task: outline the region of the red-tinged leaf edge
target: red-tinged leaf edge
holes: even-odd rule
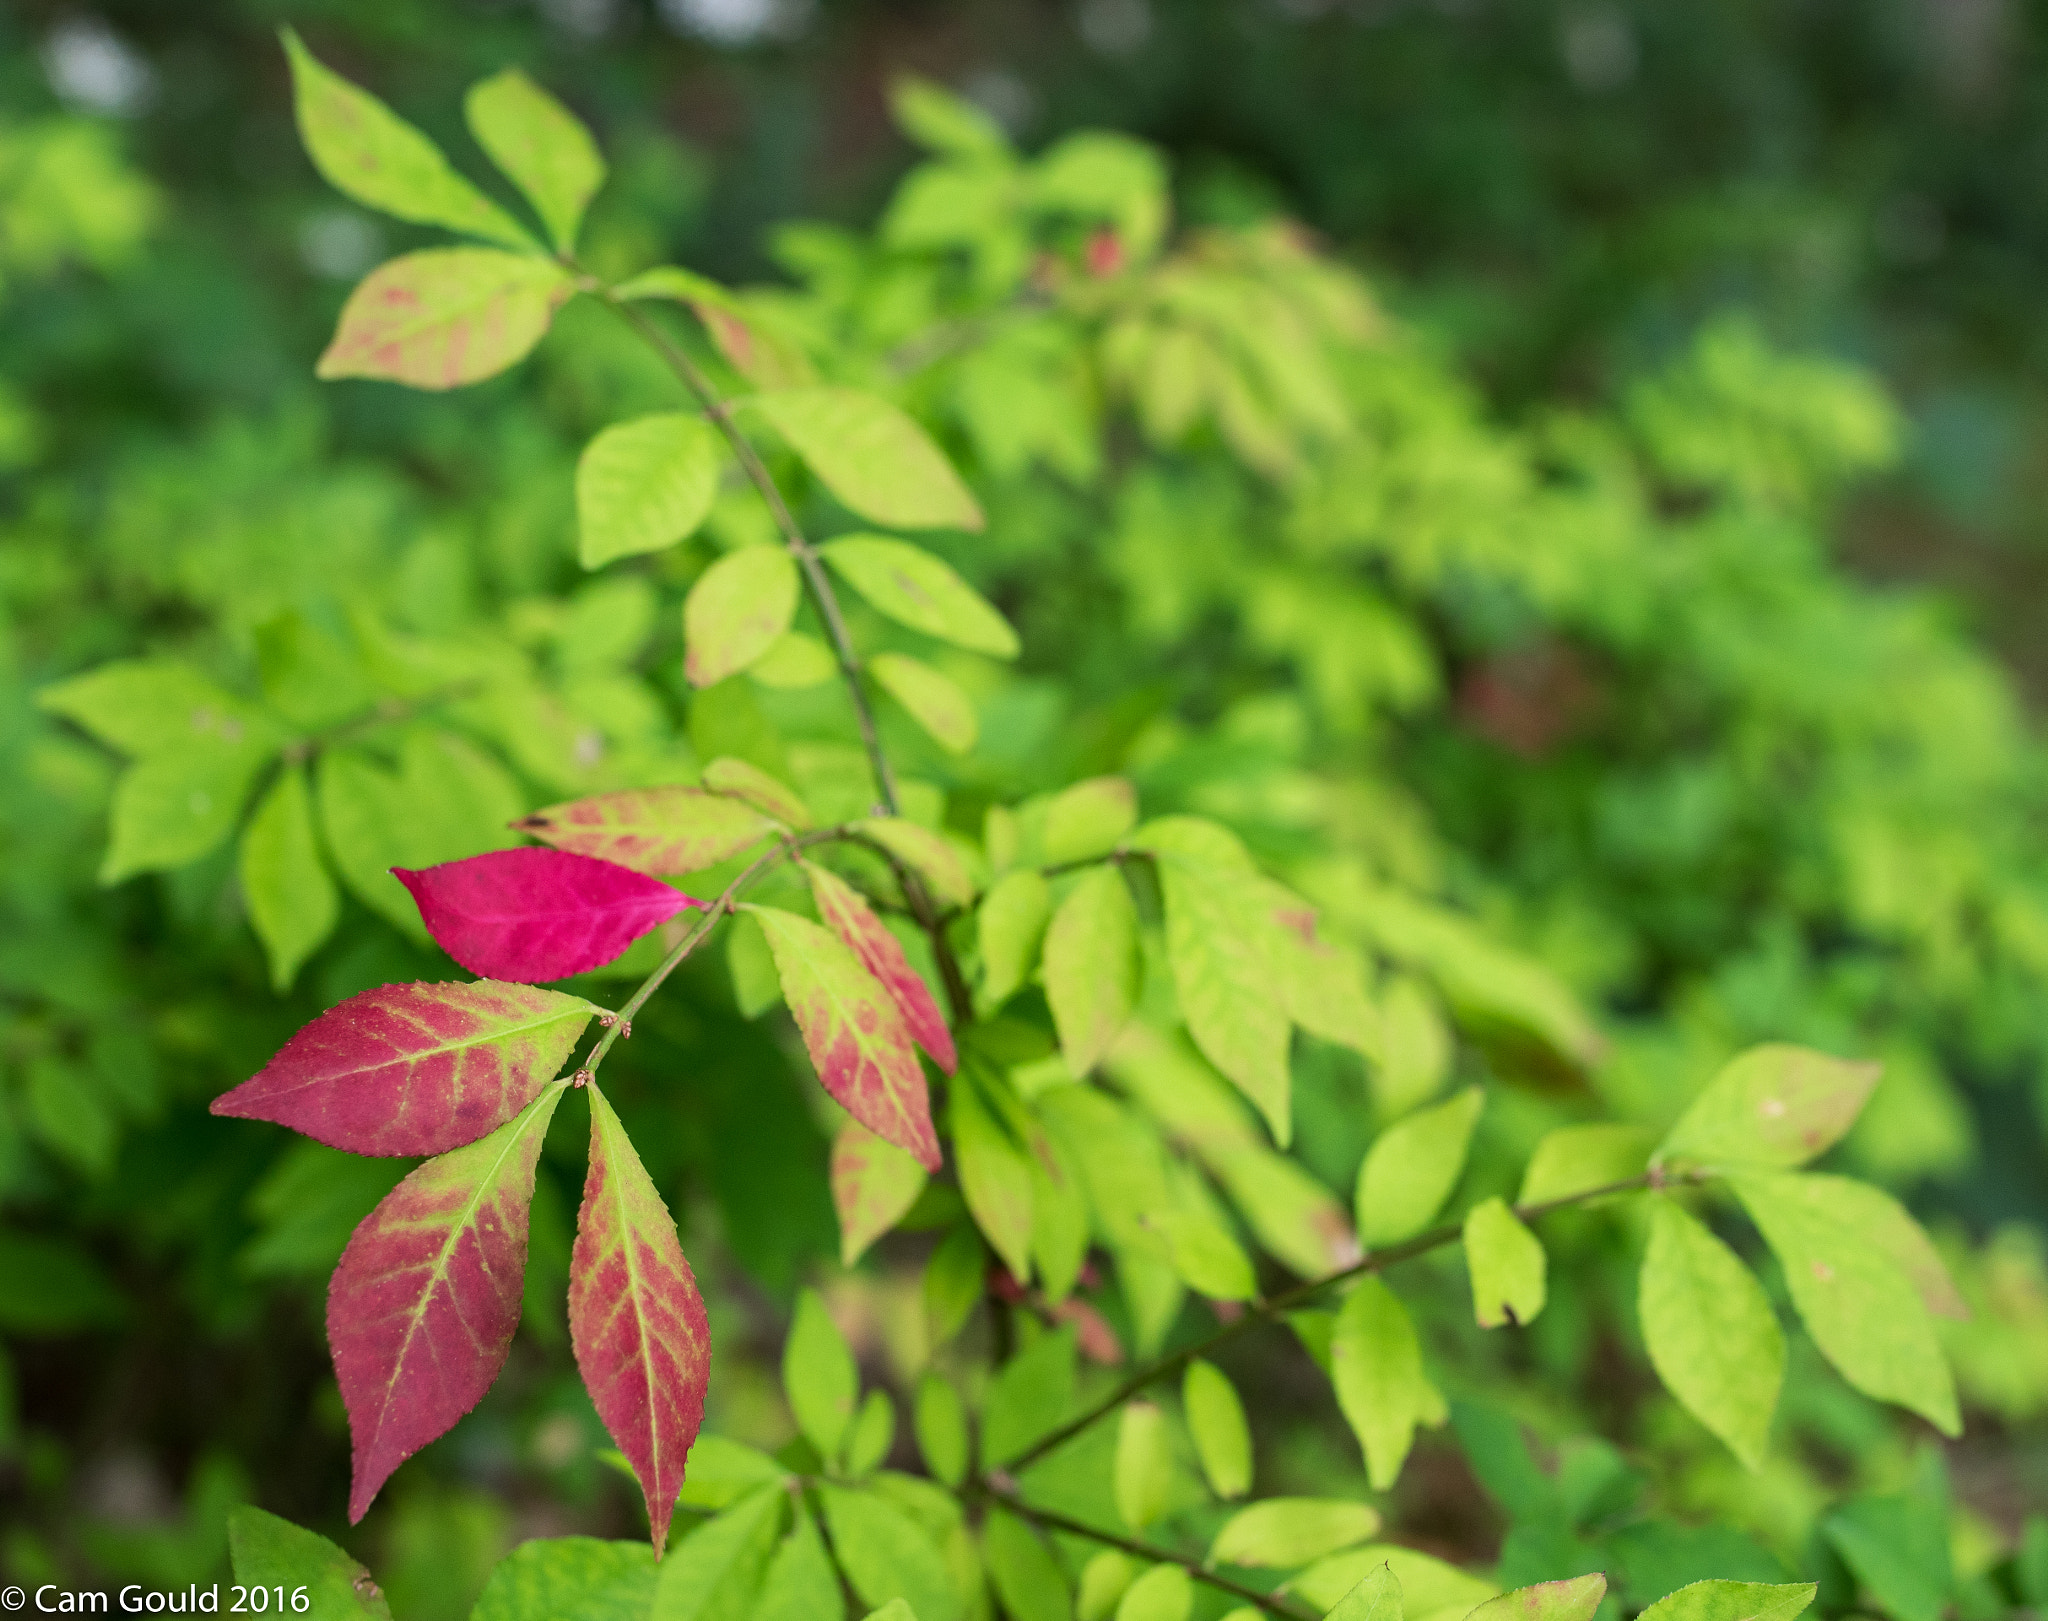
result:
[[[728,858],[774,834],[777,825],[763,813],[739,799],[698,787],[666,785],[645,789],[617,791],[546,807],[509,825],[554,848],[619,864],[642,874],[663,876],[698,872]]]
[[[360,993],[317,1017],[295,1034],[258,1074],[213,1101],[213,1115],[273,1121],[330,1146],[365,1155],[436,1155],[477,1140],[518,1114],[558,1073],[597,1010],[581,998],[536,987],[488,981],[386,985]]]
[[[813,863],[805,862],[803,866],[822,918],[879,981],[900,1010],[911,1038],[949,1075],[957,1069],[957,1055],[951,1031],[928,986],[910,965],[902,946],[859,893],[837,875]]]
[[[675,1224],[607,1100],[594,1084],[587,1089],[592,1113],[589,1165],[571,1261],[569,1311],[572,1345],[580,1374],[602,1421],[630,1464],[646,1498],[655,1557],[664,1551],[673,1508],[684,1479],[687,1454],[701,1426],[710,1365],[710,1334],[704,1303],[678,1239]]]
[[[560,980],[600,967],[621,955],[636,939],[687,908],[703,904],[659,881],[613,862],[544,847],[520,847],[470,857],[421,870],[391,869],[413,896],[429,933],[460,965],[484,977],[526,983]]]
[[[549,1121],[567,1083],[557,1082],[491,1135],[423,1164],[399,1184],[355,1230],[329,1283],[326,1329],[353,1439],[350,1523],[359,1522],[382,1485],[406,1458],[447,1431],[484,1396],[504,1364],[520,1316],[535,1165]]]

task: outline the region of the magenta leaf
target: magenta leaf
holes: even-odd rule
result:
[[[653,878],[615,863],[552,849],[526,847],[484,854],[420,870],[392,869],[412,894],[431,936],[461,965],[484,977],[522,982],[554,981],[594,969],[617,958],[635,939],[697,902]]]
[[[675,1224],[609,1103],[593,1085],[588,1090],[592,1115],[589,1165],[571,1263],[569,1314],[574,1357],[600,1418],[632,1467],[645,1495],[657,1559],[664,1547],[673,1507],[684,1478],[685,1459],[701,1425],[710,1363],[709,1326],[702,1298],[679,1243]]]
[[[560,1070],[596,1009],[581,998],[531,986],[486,982],[388,985],[358,994],[302,1027],[257,1075],[213,1101],[213,1114],[273,1121],[332,1146],[367,1155],[434,1155],[477,1140],[523,1109]]]
[[[909,1153],[930,1172],[942,1165],[925,1078],[898,1006],[857,956],[830,931],[782,909],[750,905],[744,908],[759,921],[770,945],[783,993],[820,1080],[827,1092],[873,1133]]]
[[[952,1035],[926,983],[910,965],[901,944],[853,887],[823,867],[804,864],[822,920],[841,938],[895,1001],[911,1038],[950,1075],[956,1069],[957,1058]]]
[[[505,1362],[520,1313],[535,1165],[547,1127],[566,1084],[543,1090],[520,1114],[481,1140],[426,1162],[400,1183],[356,1229],[333,1275],[328,1293],[327,1333],[353,1440],[354,1470],[348,1517],[359,1522],[381,1485],[406,1458],[445,1432],[483,1397]]]
[[[693,787],[665,786],[603,794],[543,809],[512,825],[557,849],[610,861],[646,875],[693,874],[726,859],[775,832],[775,825],[757,809],[739,799]]]

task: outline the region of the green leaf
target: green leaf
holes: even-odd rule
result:
[[[1475,1315],[1480,1328],[1527,1325],[1542,1311],[1546,1296],[1546,1257],[1541,1243],[1500,1198],[1491,1198],[1474,1207],[1465,1218],[1462,1235],[1473,1295]]]
[[[905,74],[891,81],[890,106],[895,122],[912,140],[936,153],[964,158],[1005,159],[1011,155],[1010,144],[999,123],[971,102],[921,77]]]
[[[1276,1143],[1287,1147],[1292,1132],[1287,995],[1272,960],[1268,899],[1263,881],[1234,848],[1225,860],[1211,829],[1186,817],[1150,822],[1131,842],[1156,854],[1166,913],[1165,940],[1182,1016],[1197,1047],[1261,1112]]]
[[[1085,871],[1056,911],[1043,939],[1045,991],[1067,1066],[1077,1078],[1088,1074],[1103,1058],[1135,1010],[1142,972],[1137,913],[1121,873],[1111,865]]]
[[[657,1568],[651,1547],[645,1541],[625,1542],[577,1536],[526,1541],[497,1564],[471,1613],[470,1621],[644,1621],[652,1604],[657,1581]]]
[[[784,1387],[799,1428],[828,1465],[836,1461],[854,1413],[858,1387],[858,1370],[846,1342],[815,1290],[805,1289],[799,1294],[793,1323],[784,1349],[782,1368]]]
[[[579,558],[585,569],[595,569],[620,557],[660,551],[694,534],[711,510],[719,482],[723,456],[718,431],[700,417],[685,413],[662,413],[608,426],[590,441],[579,459],[576,476]]]
[[[1032,1273],[1032,1178],[1029,1160],[1004,1129],[973,1083],[964,1079],[952,1087],[951,1125],[961,1191],[977,1225],[1018,1282],[1029,1283]]]
[[[894,697],[921,727],[948,750],[963,754],[972,748],[978,736],[978,719],[972,700],[956,683],[921,661],[896,653],[881,653],[869,659],[866,666],[877,682]]]
[[[1051,912],[1050,886],[1035,869],[1022,869],[1006,875],[991,888],[977,912],[978,941],[981,959],[983,1001],[991,1008],[999,1006],[1024,985],[1037,961]]]
[[[483,248],[447,248],[409,253],[376,268],[355,288],[344,307],[334,336],[315,367],[321,379],[358,377],[388,380],[427,390],[453,389],[496,375],[524,359],[546,333],[556,309],[574,289],[566,270],[548,260]]]
[[[1057,1305],[1071,1293],[1085,1265],[1091,1237],[1090,1211],[1079,1171],[1049,1133],[1039,1128],[1032,1133],[1027,1156],[1030,1164],[1032,1212],[1031,1246],[1042,1292],[1049,1301]]]
[[[779,1536],[787,1493],[778,1485],[760,1487],[679,1542],[659,1566],[659,1577],[648,1621],[736,1621],[751,1614]]]
[[[1022,1519],[1001,1509],[992,1509],[983,1525],[983,1551],[990,1579],[1007,1615],[1014,1621],[1070,1621],[1072,1597],[1066,1578],[1047,1542]]]
[[[1324,937],[1313,908],[1279,884],[1268,881],[1260,885],[1271,928],[1266,931],[1270,963],[1283,988],[1289,1017],[1305,1030],[1321,1039],[1351,1048],[1383,1071],[1388,1055],[1385,1020],[1367,992],[1367,965],[1360,951]]]
[[[245,1505],[233,1508],[228,1515],[228,1540],[235,1580],[248,1587],[285,1587],[287,1594],[303,1585],[310,1603],[307,1613],[324,1621],[391,1621],[391,1612],[378,1587],[364,1568],[328,1540],[257,1508]]]
[[[880,613],[926,635],[1006,660],[1018,656],[1018,637],[1001,615],[947,564],[921,547],[880,536],[856,535],[833,540],[818,548],[825,561]]]
[[[1226,1500],[1242,1496],[1251,1488],[1253,1462],[1251,1437],[1242,1404],[1231,1381],[1211,1363],[1197,1358],[1189,1363],[1183,1384],[1183,1410],[1204,1474],[1216,1495]]]
[[[1668,1197],[1654,1200],[1651,1232],[1638,1287],[1638,1307],[1648,1355],[1660,1378],[1676,1398],[1752,1469],[1760,1468],[1768,1450],[1770,1425],[1783,1377],[1785,1350],[1781,1330],[1760,1285],[1730,1249]]]
[[[688,1452],[685,1481],[677,1501],[685,1507],[717,1511],[732,1505],[761,1485],[781,1483],[789,1473],[768,1454],[726,1437],[700,1433]],[[620,1454],[622,1470],[632,1478],[632,1467]]]
[[[1390,1564],[1382,1563],[1362,1579],[1328,1614],[1325,1621],[1404,1621],[1404,1605],[1401,1584],[1394,1574]]]
[[[1637,1621],[1792,1621],[1811,1604],[1818,1588],[1813,1583],[1775,1584],[1719,1580],[1707,1580],[1693,1583],[1657,1601],[1642,1612]]]
[[[833,651],[822,640],[804,633],[791,631],[778,638],[747,671],[751,679],[764,686],[781,690],[804,690],[825,684],[839,674],[839,664]]]
[[[944,1346],[960,1331],[982,1297],[986,1265],[986,1250],[976,1227],[965,1222],[955,1227],[935,1249],[926,1267],[923,1282],[924,1300],[933,1346]]]
[[[910,416],[877,395],[845,387],[810,387],[763,392],[743,402],[766,417],[825,487],[849,510],[872,522],[903,529],[947,528],[979,531],[985,520],[977,502],[939,448]]]
[[[1473,1607],[1498,1591],[1495,1586],[1441,1560],[1397,1545],[1383,1543],[1331,1556],[1297,1576],[1290,1585],[1293,1591],[1314,1607],[1334,1607],[1345,1599],[1367,1578],[1385,1566],[1397,1581],[1405,1613],[1416,1621],[1460,1621]]]
[[[1175,1272],[1194,1292],[1212,1299],[1242,1301],[1253,1299],[1257,1293],[1255,1276],[1250,1260],[1236,1240],[1207,1210],[1185,1203],[1179,1207],[1158,1212],[1149,1224],[1165,1238]]]
[[[925,882],[935,899],[946,906],[965,907],[974,901],[974,884],[960,855],[942,835],[900,816],[862,818],[849,825],[880,845]]]
[[[1645,1129],[1625,1124],[1600,1123],[1562,1127],[1548,1132],[1538,1143],[1526,1169],[1517,1203],[1525,1206],[1577,1197],[1591,1190],[1640,1176],[1647,1163],[1653,1139]]]
[[[789,628],[798,603],[800,584],[795,558],[778,545],[746,546],[719,559],[694,584],[684,604],[685,670],[691,684],[700,688],[714,685],[757,661]]]
[[[254,708],[185,665],[169,661],[135,660],[110,663],[37,692],[37,707],[67,719],[123,753],[139,757],[183,751],[191,747],[230,748],[275,740],[275,727]]]
[[[476,139],[498,168],[518,185],[548,229],[556,248],[571,254],[585,209],[605,178],[605,164],[588,129],[567,108],[516,68],[509,68],[471,87],[464,102],[467,122]]]
[[[932,1369],[921,1378],[917,1389],[914,1413],[914,1426],[920,1452],[931,1474],[945,1485],[956,1488],[965,1480],[969,1465],[969,1436],[965,1406],[955,1385],[944,1375]]]
[[[1211,1544],[1208,1563],[1295,1570],[1331,1553],[1368,1541],[1379,1529],[1381,1516],[1368,1505],[1337,1499],[1282,1497],[1262,1500],[1237,1512],[1221,1528]]]
[[[1732,1187],[1778,1257],[1792,1298],[1815,1342],[1848,1383],[1871,1397],[1908,1407],[1951,1437],[1961,1430],[1953,1379],[1928,1312],[1914,1281],[1867,1231],[1869,1205],[1844,1178],[1760,1172],[1730,1178]]]
[[[1114,1497],[1121,1520],[1134,1533],[1140,1533],[1165,1512],[1173,1484],[1172,1444],[1165,1414],[1156,1404],[1146,1401],[1127,1402],[1120,1414],[1113,1470]]]
[[[1821,1522],[1821,1532],[1883,1613],[1907,1621],[1940,1621],[1955,1594],[1955,1574],[1950,1542],[1951,1503],[1946,1474],[1939,1452],[1929,1447],[1905,1492],[1880,1496],[1864,1496],[1840,1505]]]
[[[844,1621],[846,1609],[838,1577],[816,1522],[800,1501],[795,1501],[793,1527],[773,1556],[756,1606],[745,1621]]]
[[[894,1403],[885,1391],[874,1388],[863,1401],[847,1437],[845,1472],[850,1479],[859,1480],[872,1473],[886,1458],[894,1441],[895,1429]]]
[[[1115,1610],[1115,1621],[1187,1621],[1193,1606],[1192,1580],[1186,1570],[1177,1565],[1159,1564],[1144,1572],[1126,1589]]]
[[[1129,1588],[1137,1572],[1130,1558],[1121,1552],[1105,1549],[1092,1557],[1083,1569],[1076,1599],[1076,1621],[1108,1621],[1124,1594]]]
[[[311,798],[303,766],[292,764],[281,772],[243,830],[239,852],[239,880],[253,927],[266,948],[275,990],[287,990],[301,965],[334,929],[339,917],[339,893],[321,857],[314,828]]]
[[[890,1503],[872,1494],[824,1484],[819,1489],[832,1546],[851,1586],[863,1601],[877,1607],[899,1598],[909,1605],[920,1621],[958,1621],[962,1604],[943,1552],[917,1523]]]
[[[1771,1043],[1750,1049],[1723,1067],[1655,1150],[1654,1161],[1743,1168],[1790,1169],[1806,1163],[1840,1140],[1854,1122],[1879,1079],[1880,1065],[1844,1061],[1809,1049]]]
[[[1382,1132],[1375,1140],[1361,1168],[1357,1190],[1358,1235],[1368,1247],[1377,1248],[1415,1236],[1427,1228],[1451,1194],[1462,1175],[1472,1132],[1485,1101],[1481,1089],[1471,1086],[1443,1103],[1411,1113]]]
[[[738,798],[792,829],[805,830],[812,826],[812,819],[801,798],[780,780],[746,761],[727,756],[710,760],[704,769],[703,784],[706,788]]]
[[[1591,1621],[1606,1592],[1606,1576],[1596,1573],[1563,1580],[1546,1582],[1508,1592],[1490,1600],[1474,1609],[1467,1621]]]
[[[534,245],[528,233],[456,171],[432,141],[374,97],[329,70],[312,56],[292,29],[281,32],[292,70],[298,126],[305,146],[318,171],[339,190],[362,204],[413,223],[437,225],[531,251]]]
[[[1415,1428],[1440,1402],[1423,1372],[1419,1342],[1406,1309],[1378,1277],[1367,1276],[1355,1287],[1338,1314],[1331,1345],[1332,1379],[1340,1407],[1364,1450],[1372,1489],[1387,1490],[1395,1483],[1412,1443]]]
[[[1121,777],[1099,777],[1075,783],[1054,796],[1046,808],[1042,847],[1046,863],[1057,865],[1107,855],[1137,821],[1137,795],[1132,783]]]
[[[873,1611],[866,1617],[864,1621],[920,1621],[915,1612],[902,1598],[897,1598]]]
[[[982,1421],[982,1453],[985,1468],[1004,1467],[1064,1420],[1073,1401],[1076,1372],[1076,1336],[1070,1325],[1042,1335],[999,1369],[991,1383]]]
[[[248,743],[194,744],[175,753],[146,755],[129,766],[117,781],[111,806],[109,843],[99,875],[102,884],[114,884],[142,871],[176,869],[205,856],[230,836],[264,755],[256,746]]]

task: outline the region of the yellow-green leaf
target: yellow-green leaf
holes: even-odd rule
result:
[[[1435,1411],[1437,1398],[1423,1371],[1419,1341],[1406,1309],[1378,1277],[1369,1275],[1359,1282],[1339,1312],[1331,1343],[1332,1380],[1342,1412],[1362,1445],[1373,1490],[1387,1490],[1395,1483],[1412,1443],[1415,1427]]]
[[[1299,1568],[1325,1556],[1366,1541],[1380,1529],[1380,1515],[1368,1505],[1341,1499],[1293,1497],[1264,1499],[1238,1511],[1216,1534],[1208,1555],[1209,1563],[1287,1569]]]
[[[1141,1532],[1164,1513],[1171,1493],[1173,1474],[1172,1444],[1165,1413],[1149,1400],[1126,1403],[1120,1415],[1113,1471],[1114,1496],[1120,1517],[1132,1532]]]
[[[1599,1123],[1559,1127],[1546,1134],[1538,1143],[1526,1169],[1518,1200],[1524,1206],[1566,1199],[1640,1176],[1648,1161],[1653,1138],[1644,1128],[1623,1124]]]
[[[962,1193],[978,1227],[1017,1280],[1028,1283],[1031,1277],[1032,1183],[1030,1164],[1024,1152],[1010,1137],[970,1080],[960,1079],[951,1088],[951,1127]]]
[[[1605,1574],[1593,1573],[1574,1578],[1541,1583],[1507,1592],[1474,1609],[1466,1621],[1591,1621],[1606,1593]]]
[[[244,828],[239,849],[239,879],[252,924],[266,948],[275,989],[287,990],[303,962],[331,933],[339,917],[339,892],[321,856],[314,827],[311,798],[303,766],[291,765],[281,772]]]
[[[1414,1112],[1378,1135],[1362,1164],[1357,1191],[1358,1230],[1361,1240],[1371,1248],[1402,1241],[1423,1231],[1442,1208],[1462,1175],[1471,1135],[1483,1105],[1483,1093],[1474,1086],[1437,1105]]]
[[[764,545],[744,547],[717,560],[696,582],[684,604],[685,670],[690,683],[699,688],[711,686],[742,670],[762,656],[788,630],[797,605],[800,583],[795,559],[780,546]]]
[[[769,391],[751,397],[746,403],[766,417],[821,482],[849,510],[873,522],[905,529],[944,528],[979,530],[985,521],[976,501],[937,445],[909,415],[877,395],[845,387],[812,387]]]
[[[881,653],[870,658],[866,666],[881,686],[895,698],[921,727],[949,751],[962,754],[972,748],[978,735],[978,720],[972,700],[956,683],[921,661],[896,653]]]
[[[1808,1049],[1782,1044],[1768,1044],[1750,1049],[1725,1065],[1683,1115],[1654,1154],[1657,1161],[1761,1169],[1791,1169],[1810,1161],[1847,1133],[1877,1083],[1880,1065],[1845,1061]]]
[[[860,819],[850,825],[877,843],[924,881],[936,900],[947,906],[968,906],[974,898],[973,882],[961,857],[941,834],[900,817],[873,817]]]
[[[583,213],[605,177],[605,164],[588,129],[567,108],[518,69],[511,67],[471,87],[464,102],[467,122],[476,139],[500,170],[516,183],[544,222],[557,249],[572,253]]]
[[[1076,1076],[1085,1076],[1102,1058],[1129,1019],[1136,1004],[1141,972],[1137,914],[1120,871],[1105,865],[1083,874],[1055,912],[1044,939],[1044,973],[1046,993],[1067,1065]]]
[[[1015,658],[1020,646],[1015,633],[999,612],[942,560],[917,545],[880,536],[854,535],[830,541],[818,549],[826,562],[878,612],[924,634],[1000,658]]]
[[[554,312],[573,288],[567,273],[552,261],[485,248],[446,248],[410,253],[376,268],[356,287],[345,304],[335,335],[317,363],[316,374],[323,379],[359,377],[389,380],[428,390],[452,389],[495,375],[522,360],[546,333]]]
[[[1056,794],[1046,808],[1042,845],[1045,862],[1058,865],[1108,854],[1136,822],[1137,796],[1132,783],[1121,777],[1099,777],[1076,783]]]
[[[1772,1584],[1708,1579],[1690,1584],[1664,1597],[1642,1612],[1637,1621],[1793,1621],[1810,1605],[1818,1589],[1814,1583]]]
[[[1243,1406],[1230,1379],[1211,1363],[1198,1359],[1190,1361],[1183,1383],[1183,1410],[1204,1474],[1215,1494],[1226,1500],[1244,1495],[1250,1488],[1252,1477],[1252,1442]]]
[[[590,441],[579,460],[576,481],[579,557],[584,567],[594,569],[620,557],[658,551],[685,539],[702,524],[716,496],[722,457],[717,431],[700,418],[686,413],[660,413],[609,426]]]
[[[794,1320],[785,1345],[782,1366],[784,1388],[800,1430],[828,1464],[835,1462],[854,1415],[858,1384],[858,1370],[845,1340],[815,1290],[805,1289],[799,1293]]]
[[[1541,1243],[1500,1198],[1494,1196],[1474,1207],[1465,1218],[1462,1235],[1472,1290],[1476,1320],[1481,1328],[1527,1325],[1541,1312],[1546,1300],[1546,1257]]]
[[[981,959],[983,999],[990,1008],[999,1006],[1022,986],[1038,959],[1051,911],[1049,884],[1036,870],[1023,869],[1010,873],[996,883],[983,900],[976,916]]]

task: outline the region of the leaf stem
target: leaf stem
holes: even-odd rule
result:
[[[1283,1621],[1315,1621],[1312,1612],[1287,1599],[1250,1588],[1205,1566],[1200,1560],[1098,1528],[1060,1513],[1031,1505],[1014,1493],[985,1484],[980,1490],[987,1499],[1043,1528],[1082,1537],[1153,1563],[1179,1566],[1192,1578]]]
[[[1196,1342],[1158,1358],[1132,1374],[1079,1415],[1052,1430],[1006,1466],[1013,1476],[1118,1409],[1153,1383],[1257,1325],[1269,1322],[1307,1303],[1327,1289],[1450,1244],[1461,1237],[1462,1227],[1448,1223],[1408,1240],[1365,1255],[1357,1261],[1321,1277],[1299,1283],[1248,1307],[1243,1313]],[[1635,1177],[1596,1187],[1565,1197],[1516,1207],[1515,1214],[1525,1222],[1608,1195],[1702,1179],[1697,1173],[1673,1172],[1657,1166]]]

